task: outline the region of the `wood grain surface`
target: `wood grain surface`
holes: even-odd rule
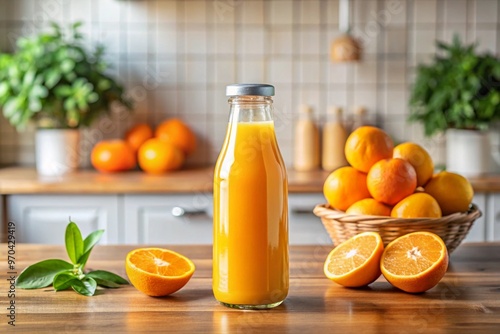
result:
[[[54,292],[51,288],[32,290],[16,290],[16,325],[15,330],[7,324],[8,319],[5,315],[8,301],[5,297],[8,289],[6,264],[7,244],[1,244],[2,271],[0,275],[2,296],[0,300],[1,314],[0,332],[59,333],[119,333],[162,332],[187,333],[405,333],[498,333],[500,328],[500,243],[462,244],[452,255],[449,269],[443,280],[434,288],[422,294],[408,294],[395,289],[381,277],[367,288],[349,289],[337,285],[325,278],[322,271],[323,262],[330,250],[329,246],[293,246],[290,253],[291,275],[289,296],[281,306],[267,311],[242,311],[230,309],[220,305],[214,300],[211,289],[211,246],[164,246],[191,257],[197,268],[192,280],[182,289],[169,297],[155,298],[146,296],[131,286],[117,289],[100,290],[94,297],[83,297],[71,291]],[[90,258],[88,268],[109,270],[125,276],[124,261],[126,253],[137,246],[97,246]],[[51,258],[66,258],[63,247],[57,246],[20,244],[16,248],[16,271],[20,272],[26,266],[40,260]]]

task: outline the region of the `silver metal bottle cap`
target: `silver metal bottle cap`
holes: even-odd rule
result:
[[[226,96],[239,96],[244,95],[265,96],[275,96],[275,90],[274,86],[266,84],[231,84],[226,87]]]

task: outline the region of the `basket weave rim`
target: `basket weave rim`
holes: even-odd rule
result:
[[[377,225],[400,223],[414,223],[431,222],[436,224],[451,223],[459,221],[465,221],[474,220],[480,217],[482,213],[479,209],[476,204],[472,203],[468,211],[455,213],[439,218],[398,218],[383,216],[359,215],[346,214],[345,212],[331,208],[329,204],[317,204],[312,212],[317,216],[323,219],[331,219],[347,223],[351,222],[354,223],[358,223],[362,222]]]

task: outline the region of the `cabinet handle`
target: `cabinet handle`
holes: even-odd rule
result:
[[[313,213],[313,209],[303,208],[294,208],[292,209],[291,210],[292,214],[311,214]]]
[[[171,211],[171,214],[176,217],[182,217],[190,215],[207,215],[207,213],[206,209],[186,209],[182,207],[178,206],[174,207],[173,207]]]

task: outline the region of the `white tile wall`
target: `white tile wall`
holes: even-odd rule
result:
[[[107,57],[114,67],[111,73],[121,80],[136,103],[136,111],[130,115],[119,114],[99,120],[92,128],[85,131],[85,148],[100,139],[121,136],[133,122],[144,121],[154,126],[171,115],[180,117],[190,124],[198,135],[200,144],[196,154],[190,161],[192,165],[213,163],[222,144],[228,113],[227,100],[223,93],[228,83],[249,81],[274,83],[278,92],[275,98],[277,135],[286,163],[292,162],[293,124],[299,103],[307,103],[313,106],[319,123],[325,119],[328,106],[338,105],[344,108],[346,121],[351,121],[355,105],[365,105],[370,121],[386,129],[398,141],[417,140],[428,148],[439,164],[443,159],[443,140],[439,138],[424,138],[421,125],[407,123],[409,90],[418,64],[432,60],[436,39],[451,40],[455,33],[470,42],[477,41],[480,49],[498,54],[500,50],[500,0],[352,0],[351,24],[353,33],[363,42],[363,61],[358,64],[332,64],[329,59],[330,44],[338,35],[338,0],[249,0],[243,1],[209,0],[69,0],[47,1],[25,0],[0,0],[0,51],[10,51],[17,37],[46,28],[50,20],[67,23],[79,20],[84,22],[83,31],[91,43],[103,42],[107,49]],[[0,116],[0,163],[32,164],[34,159],[33,128],[20,135]]]

